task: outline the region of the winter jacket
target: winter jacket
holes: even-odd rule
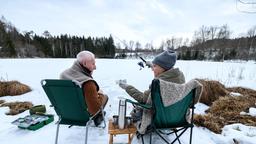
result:
[[[173,68],[173,69],[168,70],[160,74],[156,79],[160,79],[169,82],[171,82],[180,84],[185,83],[185,78],[183,73],[177,68]],[[128,94],[140,103],[146,104],[150,104],[150,100],[148,100],[152,98],[149,98],[151,89],[150,88],[151,87],[150,85],[148,90],[144,91],[144,93],[141,92],[134,87],[130,85],[128,85],[125,90]],[[137,122],[136,125],[137,129],[140,133],[144,134],[146,130],[148,125],[151,124],[148,122],[151,122],[151,114],[144,114],[145,112],[147,113],[151,113],[151,112],[147,110],[143,110],[142,120]]]
[[[162,73],[157,77],[155,78],[160,79],[161,79],[165,81],[176,83],[180,84],[185,83],[185,79],[184,75],[178,68],[174,68],[166,71]],[[146,103],[148,99],[151,90],[150,87],[152,86],[149,86],[149,89],[145,91],[144,92],[144,93],[141,92],[134,87],[130,85],[128,85],[126,89],[125,89],[128,94],[140,103]]]
[[[100,107],[104,105],[106,101],[105,99],[106,99],[104,94],[98,93],[99,89],[99,87],[97,83],[92,77],[89,70],[81,65],[80,64],[78,61],[75,61],[73,65],[68,69],[62,72],[60,76],[60,80],[61,79],[75,80],[79,82],[83,89],[83,93],[85,98],[85,101],[87,105],[89,113],[93,115],[100,109]]]

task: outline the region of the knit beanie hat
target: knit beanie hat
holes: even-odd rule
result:
[[[168,51],[165,51],[156,56],[153,60],[152,63],[158,65],[166,70],[169,70],[170,69],[175,65],[177,56],[175,52],[171,50],[166,50]]]

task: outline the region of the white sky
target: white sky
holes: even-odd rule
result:
[[[191,38],[195,30],[198,30],[202,25],[209,26],[220,26],[226,24],[229,26],[232,31],[233,36],[238,36],[245,32],[256,24],[256,13],[252,14],[239,12],[236,8],[236,0],[150,0],[78,0],[0,0],[0,16],[4,16],[9,21],[15,25],[20,31],[20,32],[33,30],[37,34],[42,34],[46,29],[53,35],[67,34],[74,35],[99,37],[113,35],[115,42],[120,42],[117,38],[128,41],[131,40],[140,42],[144,44],[148,42],[155,44],[160,43],[160,41],[172,36],[179,37],[181,36]],[[246,10],[244,7],[240,6],[241,10]],[[249,9],[256,9],[256,5]],[[246,1],[256,1],[254,0],[243,0]]]

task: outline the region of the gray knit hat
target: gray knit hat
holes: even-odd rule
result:
[[[166,70],[169,70],[170,69],[175,65],[177,56],[175,52],[171,50],[166,50],[168,51],[165,51],[156,56],[153,60],[152,63],[158,65]]]

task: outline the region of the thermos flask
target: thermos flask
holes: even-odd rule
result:
[[[119,129],[124,129],[125,125],[126,110],[126,103],[125,99],[121,99],[119,100],[119,104],[118,119],[118,125]]]

